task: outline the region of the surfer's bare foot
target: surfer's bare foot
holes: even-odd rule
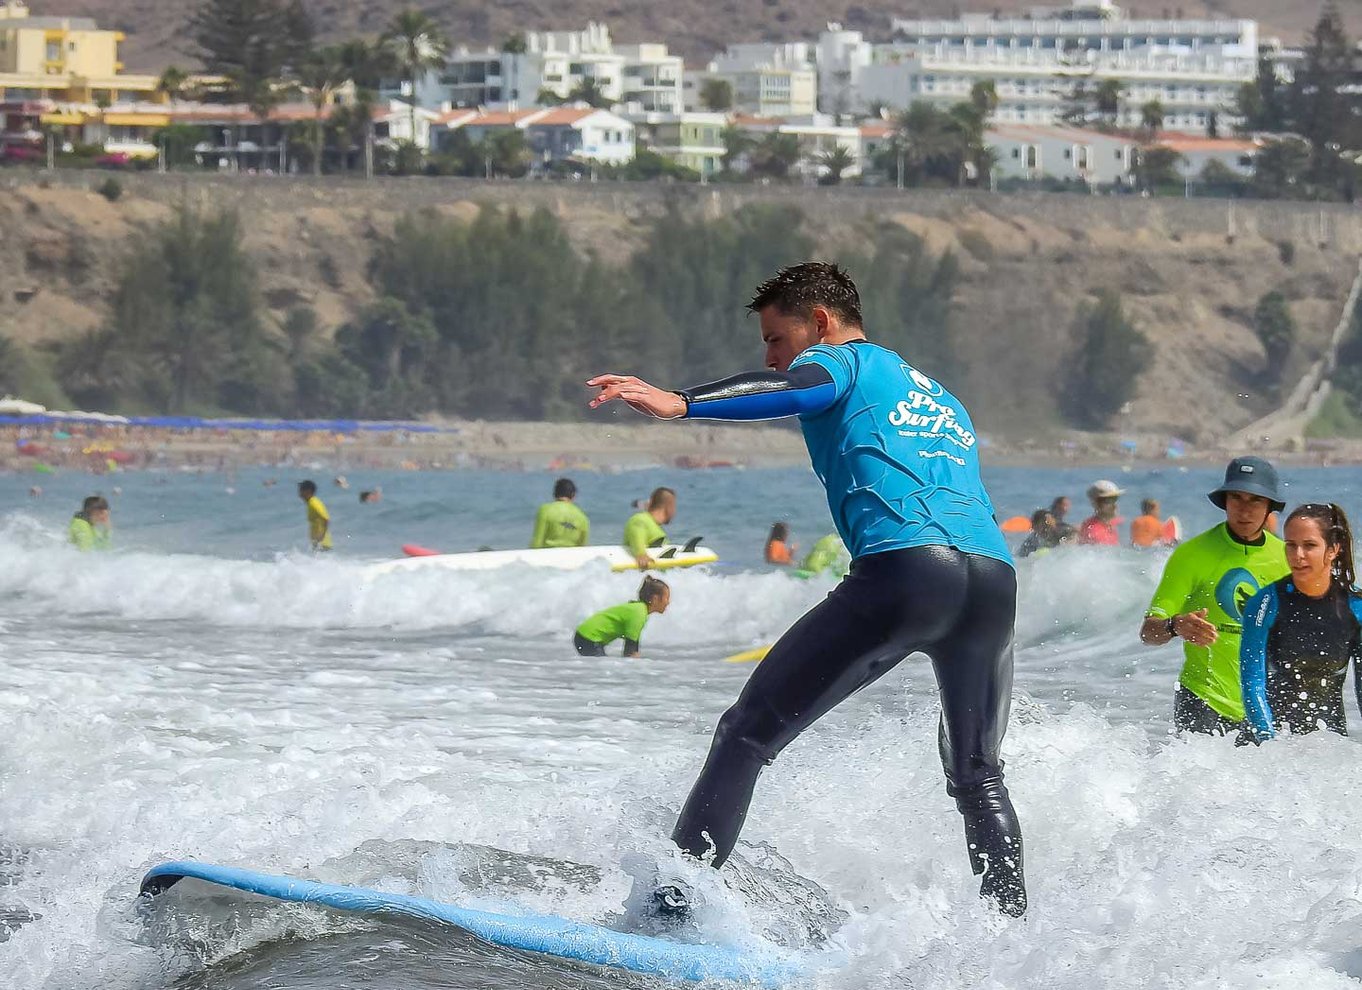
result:
[[[661,915],[676,918],[686,918],[690,912],[690,901],[686,891],[675,885],[664,885],[656,889],[653,894],[653,902],[656,912]]]

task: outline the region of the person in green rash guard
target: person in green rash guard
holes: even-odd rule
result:
[[[800,569],[811,574],[816,574],[826,572],[838,575],[845,574],[849,566],[850,558],[838,534],[829,534],[816,541],[802,562]]]
[[[1170,556],[1141,628],[1141,641],[1158,646],[1176,638],[1183,639],[1185,659],[1174,698],[1174,729],[1215,735],[1237,732],[1245,717],[1239,662],[1244,605],[1261,589],[1289,574],[1282,540],[1266,530],[1269,514],[1285,508],[1275,467],[1260,457],[1239,457],[1228,464],[1223,485],[1207,497],[1226,513],[1226,521],[1178,546]]]
[[[80,552],[109,550],[111,546],[111,527],[109,502],[101,496],[90,496],[85,498],[81,510],[73,516],[68,529],[68,541]]]
[[[665,543],[666,534],[661,525],[670,523],[675,516],[677,504],[676,494],[671,488],[659,487],[651,493],[647,508],[630,517],[625,525],[623,545],[631,553],[641,570],[656,563],[647,551],[651,547]]]
[[[651,614],[664,614],[670,602],[670,587],[662,580],[649,576],[644,578],[635,601],[608,608],[592,615],[578,626],[574,634],[574,645],[580,656],[605,656],[605,646],[617,639],[623,638],[624,644],[622,655],[626,657],[639,657],[641,633]]]
[[[537,513],[529,549],[535,549],[585,546],[589,535],[589,521],[587,516],[574,502],[577,492],[576,486],[570,479],[560,478],[555,483],[553,490],[554,501],[541,505]]]

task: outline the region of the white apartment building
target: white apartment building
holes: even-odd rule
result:
[[[1078,128],[1054,126],[998,124],[985,132],[985,145],[995,153],[993,181],[1011,178],[1029,180],[1048,178],[1081,182],[1096,186],[1131,185],[1138,151],[1138,144],[1129,138]]]
[[[623,165],[633,160],[635,152],[635,129],[631,122],[608,111],[585,107],[549,107],[533,109],[492,111],[456,110],[447,112],[437,121],[444,131],[435,146],[443,147],[450,134],[461,129],[475,144],[499,131],[515,129],[523,132],[536,169],[556,162],[569,161],[610,165]]]
[[[721,136],[729,121],[727,114],[714,112],[693,112],[671,113],[644,112],[627,116],[634,126],[637,146],[666,157],[705,176],[712,175],[721,170],[726,149]]]
[[[530,32],[525,35],[525,52],[516,53],[490,49],[474,53],[463,47],[450,55],[443,69],[426,74],[417,84],[417,104],[430,108],[459,107],[511,108],[536,105],[542,93],[564,101],[587,79],[591,79],[609,102],[637,112],[676,112],[682,108],[683,59],[669,53],[665,44],[647,43],[615,46],[606,25],[592,22],[584,30],[568,32]],[[393,85],[404,97],[409,87],[404,83]]]
[[[967,98],[975,82],[993,81],[1000,102],[994,120],[1032,124],[1057,123],[1078,86],[1092,92],[1109,79],[1121,84],[1121,96],[1114,124],[1138,127],[1145,103],[1156,100],[1163,105],[1166,127],[1205,134],[1214,115],[1228,127],[1240,85],[1255,77],[1258,39],[1256,22],[1243,20],[1125,20],[1116,5],[1103,1],[1056,11],[1037,11],[1033,18],[999,18],[976,14],[953,20],[895,20],[894,42],[875,46],[832,23],[817,45],[823,109],[863,112],[880,105],[899,110],[918,100],[947,105]]]
[[[780,44],[746,43],[731,45],[701,72],[687,73],[685,84],[685,105],[688,110],[704,109],[700,97],[704,81],[713,78],[726,81],[733,91],[733,112],[767,117],[811,115],[817,111],[818,81],[812,45],[802,42]]]

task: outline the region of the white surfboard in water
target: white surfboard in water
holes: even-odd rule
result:
[[[574,570],[587,567],[607,568],[612,571],[638,570],[638,564],[627,549],[617,546],[590,546],[586,547],[503,550],[457,553],[441,553],[408,557],[375,565],[368,570],[374,574],[431,570],[474,571],[491,570],[514,565],[541,567],[564,570]],[[694,566],[717,562],[719,556],[711,549],[692,542],[684,545],[670,544],[650,549],[649,553],[654,562],[648,569],[657,570]]]

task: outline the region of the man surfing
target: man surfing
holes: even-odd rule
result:
[[[962,814],[971,869],[982,878],[981,894],[1008,915],[1021,916],[1026,908],[1021,830],[1004,784],[999,752],[1010,705],[1017,578],[981,479],[975,430],[962,404],[941,385],[865,336],[855,282],[837,265],[810,262],[785,268],[758,287],[748,309],[759,317],[767,368],[680,391],[666,391],[634,377],[606,374],[586,383],[601,390],[590,407],[618,400],[659,419],[759,420],[798,415],[814,469],[825,486],[832,519],[853,557],[849,576],[780,638],[719,722],[706,762],[671,837],[683,851],[721,866],[736,844],[760,770],[817,719],[917,651],[930,655],[941,692],[940,751],[949,792]],[[686,910],[684,893],[665,887],[656,896],[662,910]]]

